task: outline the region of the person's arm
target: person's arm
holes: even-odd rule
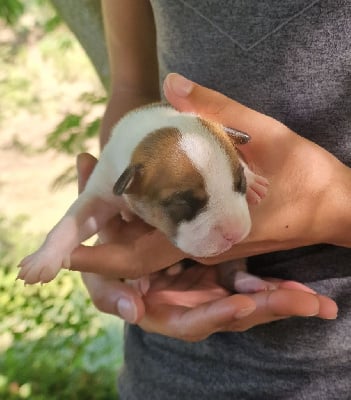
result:
[[[101,134],[101,147],[107,142],[112,127],[125,113],[139,106],[152,102],[159,101],[159,84],[155,29],[152,10],[149,1],[143,0],[103,0],[102,5],[106,41],[108,50],[110,70],[110,96],[102,123]]]
[[[88,249],[81,247],[71,256],[74,269],[91,272],[82,275],[94,303],[101,311],[119,315],[133,323],[139,321],[145,329],[178,337],[202,338],[220,329],[218,322],[229,330],[245,330],[255,325],[269,322],[286,315],[317,315],[323,318],[336,318],[336,305],[330,299],[319,297],[310,292],[305,292],[293,286],[282,286],[274,296],[270,293],[248,296],[233,296],[210,307],[201,305],[201,299],[192,309],[180,316],[178,303],[184,296],[181,292],[162,307],[157,306],[151,309],[154,297],[148,302],[146,311],[144,301],[136,291],[121,282],[109,277],[138,277],[169,265],[184,257],[182,253],[171,245],[160,233],[138,222],[127,226],[117,233],[108,227],[104,234],[108,244]],[[111,128],[121,116],[133,108],[159,99],[158,77],[154,26],[150,2],[137,0],[122,1],[114,0],[104,0],[103,5],[104,20],[111,67],[111,93],[103,121],[101,135],[101,146],[108,140]],[[79,163],[80,171],[87,173],[94,165],[93,160],[82,157]],[[204,297],[205,304],[212,299]],[[204,307],[212,313],[204,312]],[[130,237],[128,243],[125,237]],[[173,329],[178,325],[178,331]],[[197,329],[197,335],[192,333]]]
[[[103,15],[106,41],[109,59],[110,79],[109,98],[101,125],[100,140],[100,147],[103,148],[109,138],[113,126],[124,114],[133,109],[142,105],[159,100],[159,85],[155,30],[152,10],[149,1],[131,0],[105,0],[101,2]],[[117,279],[110,279],[98,273],[103,270],[100,266],[100,253],[104,259],[109,248],[104,248],[98,254],[98,259],[95,264],[97,273],[82,272],[82,278],[95,304],[101,311],[122,316],[126,320],[133,322],[144,314],[144,305],[138,293],[132,288]],[[79,182],[80,190],[85,185],[85,181],[90,174],[95,164],[88,156],[78,158]],[[116,237],[116,220],[111,223],[113,229],[105,228],[105,233],[111,241]],[[129,264],[136,265],[137,256],[129,258],[122,256],[126,270],[130,268]],[[104,238],[100,235],[102,242]]]

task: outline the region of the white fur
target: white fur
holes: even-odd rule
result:
[[[129,164],[131,159],[131,155],[138,144],[151,132],[166,127],[172,127],[176,128],[180,131],[188,131],[197,130],[199,125],[198,121],[195,115],[188,113],[181,113],[170,107],[162,106],[155,106],[148,108],[142,108],[126,115],[114,128],[112,132],[112,136],[110,140],[112,146],[106,147],[106,151],[115,152],[113,157],[116,169],[122,173]],[[118,157],[116,157],[116,149],[118,149]]]
[[[176,242],[179,247],[192,255],[204,257],[220,253],[227,250],[235,243],[245,238],[251,229],[251,220],[245,195],[233,191],[233,172],[229,158],[217,139],[205,129],[198,128],[195,132],[191,130],[183,130],[180,145],[194,166],[203,177],[207,194],[209,198],[205,211],[201,212],[195,219],[181,223],[179,227]]]
[[[194,115],[181,113],[169,107],[161,106],[154,106],[141,109],[126,115],[114,128],[112,136],[90,178],[84,191],[73,204],[61,220],[48,235],[40,249],[23,260],[20,265],[21,269],[18,277],[28,283],[47,282],[54,278],[61,267],[69,267],[70,253],[81,242],[100,230],[109,218],[123,211],[126,206],[122,198],[114,195],[112,189],[118,178],[129,164],[133,150],[148,133],[164,127],[175,127],[181,132],[182,137],[180,145],[195,167],[204,178],[209,201],[205,211],[201,213],[192,221],[181,223],[177,232],[176,243],[180,248],[194,256],[207,256],[222,252],[230,248],[235,241],[239,241],[248,234],[251,224],[245,196],[233,191],[233,179],[229,161],[226,154],[213,137]]]
[[[201,126],[195,115],[188,113],[181,113],[170,107],[160,105],[138,109],[127,114],[113,128],[111,137],[108,143],[105,147],[101,155],[99,162],[93,172],[88,182],[85,190],[100,193],[105,199],[108,198],[112,201],[114,196],[111,189],[119,177],[130,163],[132,154],[137,145],[150,133],[156,130],[166,127],[174,127],[181,131],[197,131]]]

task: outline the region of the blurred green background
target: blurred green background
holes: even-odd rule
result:
[[[1,0],[0,5],[0,246],[0,399],[29,399],[33,400],[68,399],[106,399],[117,398],[115,386],[117,372],[122,360],[122,324],[118,319],[98,313],[91,303],[77,273],[61,272],[55,281],[43,286],[25,286],[15,279],[19,260],[35,248],[52,225],[64,211],[76,195],[74,160],[76,153],[87,150],[97,154],[97,136],[106,96],[104,87],[108,80],[107,62],[102,37],[101,16],[97,7],[99,1],[67,0],[56,1],[42,0]]]

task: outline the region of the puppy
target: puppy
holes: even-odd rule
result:
[[[248,202],[257,203],[265,196],[267,189],[267,180],[252,173],[239,156],[235,144],[245,144],[250,138],[245,134],[204,119],[190,113],[181,113],[168,105],[154,104],[133,111],[125,115],[114,128],[111,136],[84,190],[59,222],[49,233],[39,250],[24,259],[20,264],[19,278],[30,284],[50,282],[62,268],[70,268],[70,254],[80,243],[99,231],[110,218],[119,213],[128,222],[135,214],[161,231],[178,247],[191,257],[211,257],[227,251],[235,244],[243,240],[250,233],[251,223]],[[244,264],[232,262],[225,269],[236,272],[230,276],[237,291],[255,291],[267,288],[268,283],[246,273]]]

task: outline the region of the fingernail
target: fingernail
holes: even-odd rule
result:
[[[337,319],[338,315],[338,313],[337,313],[333,316],[324,317],[324,319],[329,320],[333,320]]]
[[[194,85],[193,82],[187,79],[183,76],[179,74],[175,73],[170,73],[167,78],[167,84],[176,95],[180,97],[186,97],[190,94],[193,89]]]
[[[150,287],[150,283],[148,275],[147,277],[144,277],[140,278],[138,285],[140,291],[142,295],[145,295],[148,291]]]
[[[136,306],[130,301],[125,298],[120,298],[117,302],[117,310],[120,317],[126,321],[130,323],[135,323],[137,318],[137,313]]]
[[[246,317],[252,313],[256,308],[255,306],[251,306],[249,307],[240,309],[235,315],[235,318],[240,319]]]

